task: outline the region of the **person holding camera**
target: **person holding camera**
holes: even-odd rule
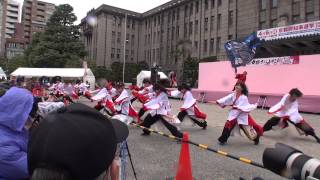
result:
[[[109,168],[114,159],[116,151],[117,143],[124,141],[128,137],[129,131],[127,125],[116,119],[109,119],[94,109],[82,104],[76,103],[51,113],[47,115],[41,123],[30,134],[30,139],[28,145],[28,167],[31,180],[41,180],[45,179],[64,180],[93,180],[102,175],[105,170]]]
[[[33,110],[36,105],[34,105],[34,98],[31,93],[27,90],[21,88],[13,87],[9,89],[2,89],[0,94],[0,179],[15,180],[28,179],[29,177],[27,165],[27,156],[28,130],[32,123],[30,120],[30,114],[32,114],[37,110]]]
[[[315,133],[313,128],[306,122],[304,118],[300,115],[298,107],[298,99],[302,97],[304,95],[303,94],[299,89],[295,88],[291,89],[289,93],[284,95],[279,103],[270,108],[268,113],[274,116],[265,123],[264,128],[263,126],[264,131],[268,131],[272,129],[273,127],[278,125],[279,127],[283,129],[289,126],[288,122],[292,124],[296,127],[300,135],[304,134],[307,136],[309,135],[314,137],[318,143],[320,143],[320,139],[319,138]]]

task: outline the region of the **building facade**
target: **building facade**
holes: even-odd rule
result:
[[[17,2],[13,0],[4,0],[0,3],[1,8],[0,13],[1,25],[0,30],[1,28],[0,36],[0,40],[1,54],[3,55],[5,47],[5,41],[7,38],[11,38],[13,36],[15,29],[15,24],[19,22],[20,18],[20,4]]]
[[[23,4],[22,13],[22,21],[24,29],[24,36],[27,41],[27,44],[31,42],[32,38],[32,34],[36,33],[37,32],[43,32],[49,19],[55,10],[55,6],[54,4],[36,0],[25,0]]]
[[[21,55],[23,55],[24,51],[24,50],[26,47],[26,40],[24,37],[24,33],[23,24],[19,23],[16,23],[14,26],[14,33],[12,37],[10,38],[6,38],[5,49],[5,57],[9,60],[16,56]]]
[[[145,61],[150,65],[156,62],[166,71],[174,70],[178,72],[182,70],[184,60],[188,57],[210,60],[225,60],[226,57],[223,45],[228,40],[240,40],[255,31],[262,29],[311,21],[319,20],[320,4],[320,0],[173,0],[169,2],[141,14],[106,5],[103,5],[89,12],[87,17],[83,19],[80,25],[83,32],[83,40],[89,53],[88,59],[96,61],[98,66],[104,66],[109,67],[114,62],[123,62],[124,54],[126,55],[126,62],[134,62]],[[97,25],[91,26],[87,19],[90,17],[94,17],[97,21]],[[126,38],[128,46],[124,50],[124,38]],[[127,29],[123,23],[127,16]]]

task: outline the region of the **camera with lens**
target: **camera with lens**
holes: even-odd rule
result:
[[[300,151],[294,148],[284,144],[277,143],[274,148],[266,148],[263,154],[263,163],[265,168],[281,176],[285,177],[289,179],[302,180],[315,180],[320,179],[320,160],[317,159],[304,154]]]

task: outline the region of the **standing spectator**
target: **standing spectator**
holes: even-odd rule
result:
[[[13,87],[1,94],[3,95],[0,98],[0,160],[0,179],[13,180],[17,180],[26,179],[30,176],[28,174],[27,161],[27,153],[28,131],[25,127],[26,124],[33,107],[34,98],[31,93],[24,89]]]
[[[51,113],[40,123],[38,127],[31,132],[29,144],[28,157],[28,166],[31,177],[31,180],[82,180],[93,180],[103,173],[110,165],[114,158],[116,150],[116,144],[125,140],[129,133],[127,125],[118,120],[112,119],[108,119],[96,110],[82,104],[71,104],[70,106],[60,109],[56,112]]]

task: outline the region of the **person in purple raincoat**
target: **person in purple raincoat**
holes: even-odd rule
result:
[[[27,161],[27,151],[28,135],[28,131],[25,126],[29,117],[30,112],[32,111],[34,99],[31,93],[25,89],[13,87],[8,90],[0,98],[0,180],[21,180],[29,178],[28,172]]]

